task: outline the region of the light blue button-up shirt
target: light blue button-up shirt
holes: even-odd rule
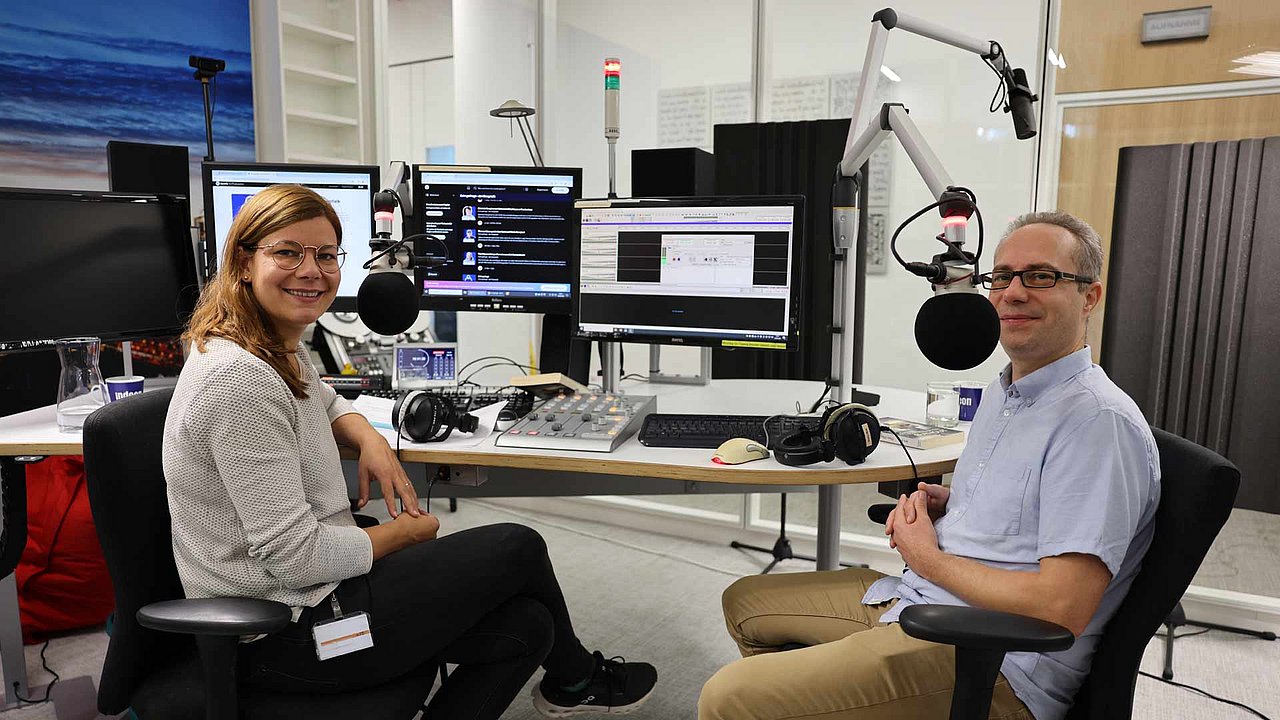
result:
[[[1094,364],[1087,346],[1012,383],[1009,367],[986,389],[955,470],[947,510],[935,525],[940,548],[946,553],[967,557],[997,569],[1038,572],[1039,559],[1069,553],[1091,554],[1101,559],[1113,576],[1096,612],[1070,650],[1054,653],[1008,653],[1001,669],[1014,692],[1039,720],[1057,720],[1064,717],[1087,673],[1102,630],[1123,599],[1151,541],[1154,516],[1160,493],[1158,453],[1149,426],[1134,402]],[[907,569],[902,578],[888,577],[874,583],[862,600],[869,605],[900,597],[900,602],[880,619],[894,623],[902,609],[916,603],[966,605],[960,598]]]

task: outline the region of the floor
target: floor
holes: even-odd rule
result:
[[[650,702],[632,715],[636,720],[693,718],[701,685],[716,669],[738,657],[724,630],[719,605],[720,592],[737,577],[758,572],[765,562],[762,556],[714,544],[625,529],[584,520],[534,514],[502,506],[501,501],[470,500],[461,502],[458,513],[442,513],[444,529],[450,531],[496,522],[520,522],[534,527],[546,537],[581,638],[589,648],[652,662],[660,669],[660,686]],[[1268,717],[1280,718],[1280,643],[1262,641],[1214,631],[1176,641],[1175,679],[1250,705]],[[5,720],[86,720],[97,717],[92,699],[108,639],[99,627],[52,639],[46,653],[48,665],[62,676],[54,692],[59,712],[49,703],[25,706],[0,715]],[[1252,715],[1183,689],[1140,676],[1137,685],[1134,718],[1246,718]],[[30,680],[38,689],[51,677],[41,669],[40,645],[26,648]],[[533,720],[538,717],[525,693],[504,713],[503,720]],[[1162,641],[1152,640],[1142,668],[1158,675],[1163,651]],[[803,571],[812,567],[806,562],[788,561],[778,571]]]

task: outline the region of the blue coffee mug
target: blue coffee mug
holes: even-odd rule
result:
[[[973,421],[980,403],[985,384],[976,382],[959,382],[954,386],[959,395],[959,420],[965,422]]]
[[[113,402],[128,396],[137,395],[143,393],[144,377],[133,375],[131,376],[119,376],[109,377],[104,381],[107,389],[108,402]]]

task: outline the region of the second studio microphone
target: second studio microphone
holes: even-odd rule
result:
[[[999,341],[1000,325],[998,313],[987,297],[980,293],[973,281],[974,266],[961,262],[944,262],[936,257],[934,263],[909,263],[908,270],[927,279],[933,284],[934,295],[926,300],[917,314],[914,330],[917,344],[923,355],[934,365],[949,370],[966,370],[976,367],[989,358]]]
[[[394,336],[406,331],[418,317],[419,294],[413,276],[415,261],[409,237],[398,243],[390,239],[398,197],[393,191],[384,190],[377,193],[374,198],[375,233],[369,243],[374,259],[365,265],[368,274],[361,284],[357,297],[357,310],[361,321],[375,333],[385,336]]]

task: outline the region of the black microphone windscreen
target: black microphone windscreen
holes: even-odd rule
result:
[[[406,331],[418,317],[418,295],[414,282],[405,274],[398,272],[376,272],[368,275],[361,284],[357,297],[357,310],[361,321],[375,333],[386,336],[394,336]]]
[[[966,370],[978,366],[991,355],[999,341],[1000,325],[997,312],[986,297],[975,292],[952,292],[936,295],[926,300],[918,312],[915,324],[915,335],[918,347],[928,360],[936,366],[950,370]]]

